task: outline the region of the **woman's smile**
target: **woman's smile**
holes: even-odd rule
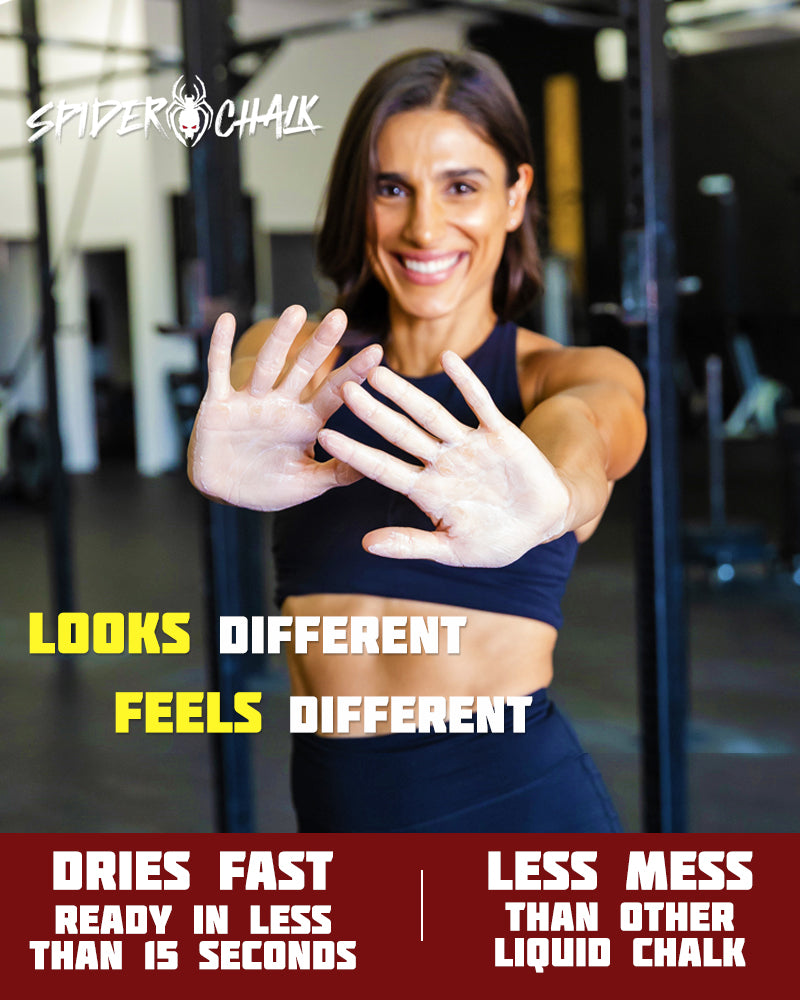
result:
[[[448,279],[460,263],[468,258],[468,253],[463,250],[450,253],[414,253],[396,254],[395,256],[407,280],[420,285],[429,285],[438,284]]]

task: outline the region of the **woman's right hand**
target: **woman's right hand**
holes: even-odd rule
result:
[[[232,387],[230,373],[235,320],[228,312],[219,317],[212,334],[208,359],[208,386],[197,415],[188,451],[188,475],[197,490],[215,500],[260,511],[280,510],[313,498],[336,486],[350,484],[362,475],[337,458],[321,463],[314,459],[314,447],[319,430],[342,403],[340,388],[347,381],[362,383],[369,371],[381,361],[381,346],[372,344],[326,377],[313,392],[308,388],[345,331],[347,319],[338,308],[327,314],[281,378],[291,346],[305,323],[306,314],[302,307],[292,306],[282,314],[257,354],[249,379],[237,390]]]

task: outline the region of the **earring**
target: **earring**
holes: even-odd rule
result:
[[[513,207],[516,203],[516,198],[513,196],[511,196],[508,202],[509,206]]]

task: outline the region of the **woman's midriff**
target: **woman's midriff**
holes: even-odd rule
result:
[[[439,628],[439,651],[435,653],[358,652],[323,653],[321,642],[309,643],[307,653],[300,654],[291,649],[287,656],[292,694],[316,697],[335,696],[458,696],[462,697],[526,695],[550,684],[552,677],[552,656],[558,632],[552,625],[531,619],[435,603],[364,595],[318,594],[290,597],[283,603],[282,614],[292,616],[344,617],[366,616],[380,620],[389,617],[466,617],[466,624],[458,630],[459,652],[447,653],[445,628]],[[348,735],[364,735],[361,725],[352,724]],[[389,722],[378,725],[378,733],[388,731]],[[346,642],[350,645],[350,626]]]

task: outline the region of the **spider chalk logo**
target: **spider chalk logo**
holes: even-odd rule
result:
[[[285,100],[280,92],[273,95],[267,108],[262,112],[261,98],[243,99],[238,107],[232,99],[225,99],[215,112],[206,99],[206,88],[199,76],[195,76],[195,84],[189,84],[182,75],[173,84],[171,102],[164,97],[147,96],[144,100],[101,100],[97,98],[92,102],[71,103],[62,99],[56,103],[50,102],[36,110],[25,122],[32,132],[28,139],[29,143],[35,142],[52,130],[60,142],[65,133],[77,128],[77,138],[82,139],[87,135],[93,139],[112,121],[117,120],[116,135],[121,136],[142,130],[146,139],[152,130],[167,138],[170,131],[185,147],[194,148],[210,129],[220,138],[227,138],[237,132],[240,140],[245,134],[253,136],[258,128],[274,129],[274,137],[280,141],[284,136],[307,132],[314,134],[322,127],[312,121],[310,113],[318,99],[318,95],[292,95]],[[160,119],[162,113],[166,121],[166,130]]]
[[[184,76],[175,81],[172,92],[172,101],[166,111],[167,121],[173,133],[185,146],[190,147],[197,145],[213,121],[213,112],[206,99],[206,92],[202,80],[196,75],[197,86],[193,88],[193,96],[187,96],[185,85],[178,89]]]

